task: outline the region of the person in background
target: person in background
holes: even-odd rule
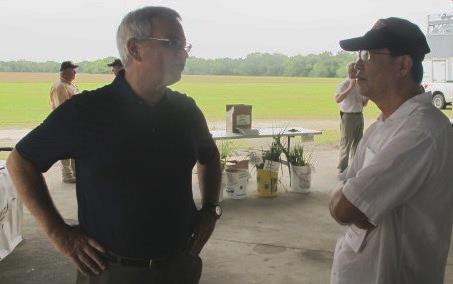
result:
[[[356,75],[357,71],[355,67],[355,63],[351,63],[347,65],[348,77],[338,86],[335,97],[335,101],[339,104],[340,110],[340,117],[341,121],[340,125],[341,135],[339,155],[339,163],[337,167],[339,171],[339,174],[343,173],[348,166],[350,161],[354,156],[358,144],[363,135],[364,123],[363,112],[362,114],[363,107],[367,105],[368,99],[360,94],[358,87],[357,88]]]
[[[74,64],[70,61],[65,61],[61,63],[60,70],[60,76],[59,80],[54,83],[51,87],[50,92],[50,105],[53,111],[63,103],[79,92],[78,88],[73,84],[76,76],[76,68],[79,66]],[[76,183],[76,170],[75,163],[74,159],[62,159],[61,161],[62,181],[65,183]]]
[[[122,63],[120,59],[115,59],[114,61],[106,65],[112,68],[111,69],[111,70],[114,75],[117,76],[120,70],[122,70],[124,68]]]

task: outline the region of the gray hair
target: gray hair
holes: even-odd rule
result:
[[[130,55],[127,48],[127,43],[132,38],[139,39],[144,39],[151,36],[152,24],[154,18],[158,18],[160,17],[174,19],[180,21],[181,19],[180,15],[174,10],[169,8],[149,6],[129,12],[123,19],[118,28],[116,38],[118,51],[122,62],[123,62],[126,67],[130,61]]]

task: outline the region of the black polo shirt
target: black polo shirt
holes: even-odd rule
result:
[[[156,106],[150,106],[134,93],[126,81],[122,71],[110,85],[74,96],[59,107],[48,116],[43,123],[33,130],[16,145],[17,151],[26,159],[35,165],[41,172],[45,172],[58,160],[72,158],[76,159],[78,213],[81,229],[107,249],[122,256],[159,258],[179,252],[186,244],[193,227],[196,210],[192,193],[192,170],[197,160],[203,164],[218,157],[218,151],[210,134],[203,114],[192,99],[182,94],[166,89],[163,99]]]

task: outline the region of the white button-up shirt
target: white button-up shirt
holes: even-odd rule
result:
[[[340,110],[343,112],[348,113],[358,113],[362,112],[363,108],[363,103],[366,98],[365,98],[361,95],[357,86],[357,84],[344,99],[344,100],[339,103]],[[346,79],[338,86],[336,90],[337,94],[343,92],[349,87],[351,79]]]
[[[431,105],[431,93],[424,93],[405,101],[385,122],[381,117],[369,127],[360,142],[354,159],[347,173],[343,191],[345,197],[365,214],[376,228],[368,233],[354,226],[348,227],[345,236],[338,240],[335,251],[331,283],[359,284],[378,283],[442,284],[452,229],[453,210],[453,129],[446,116]]]

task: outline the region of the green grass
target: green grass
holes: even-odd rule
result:
[[[49,98],[49,92],[52,82],[0,82],[0,127],[27,127],[36,125],[44,119],[50,113]],[[105,84],[104,82],[94,83],[87,83],[81,82],[78,86],[81,90],[94,89]]]
[[[341,79],[321,78],[256,77],[201,77],[186,78],[174,86],[175,89],[186,93],[194,98],[209,120],[222,120],[225,116],[225,104],[241,103],[253,105],[253,118],[269,120],[304,119],[313,119],[317,118],[328,119],[334,119],[338,117],[338,107],[332,98],[336,88]],[[374,115],[378,113],[377,108],[373,106],[367,110],[367,114]]]
[[[185,76],[180,82],[170,87],[193,97],[204,113],[208,121],[220,121],[225,119],[225,104],[241,103],[253,105],[253,120],[300,120],[307,119],[334,120],[338,119],[338,107],[333,98],[336,87],[342,79],[336,78],[301,78],[277,77],[204,76]],[[52,83],[48,80],[28,80],[25,76],[14,81],[0,80],[0,128],[29,127],[36,125],[50,113],[49,100],[49,89]],[[86,81],[76,81],[77,86],[82,90],[89,90],[97,88],[110,82],[111,78],[93,82],[93,78],[84,76]],[[380,110],[371,102],[365,110],[365,118],[370,119],[376,118]],[[320,139],[324,141],[334,140],[337,135],[338,129],[328,133],[324,133]],[[452,110],[446,110],[446,115],[450,116]]]

